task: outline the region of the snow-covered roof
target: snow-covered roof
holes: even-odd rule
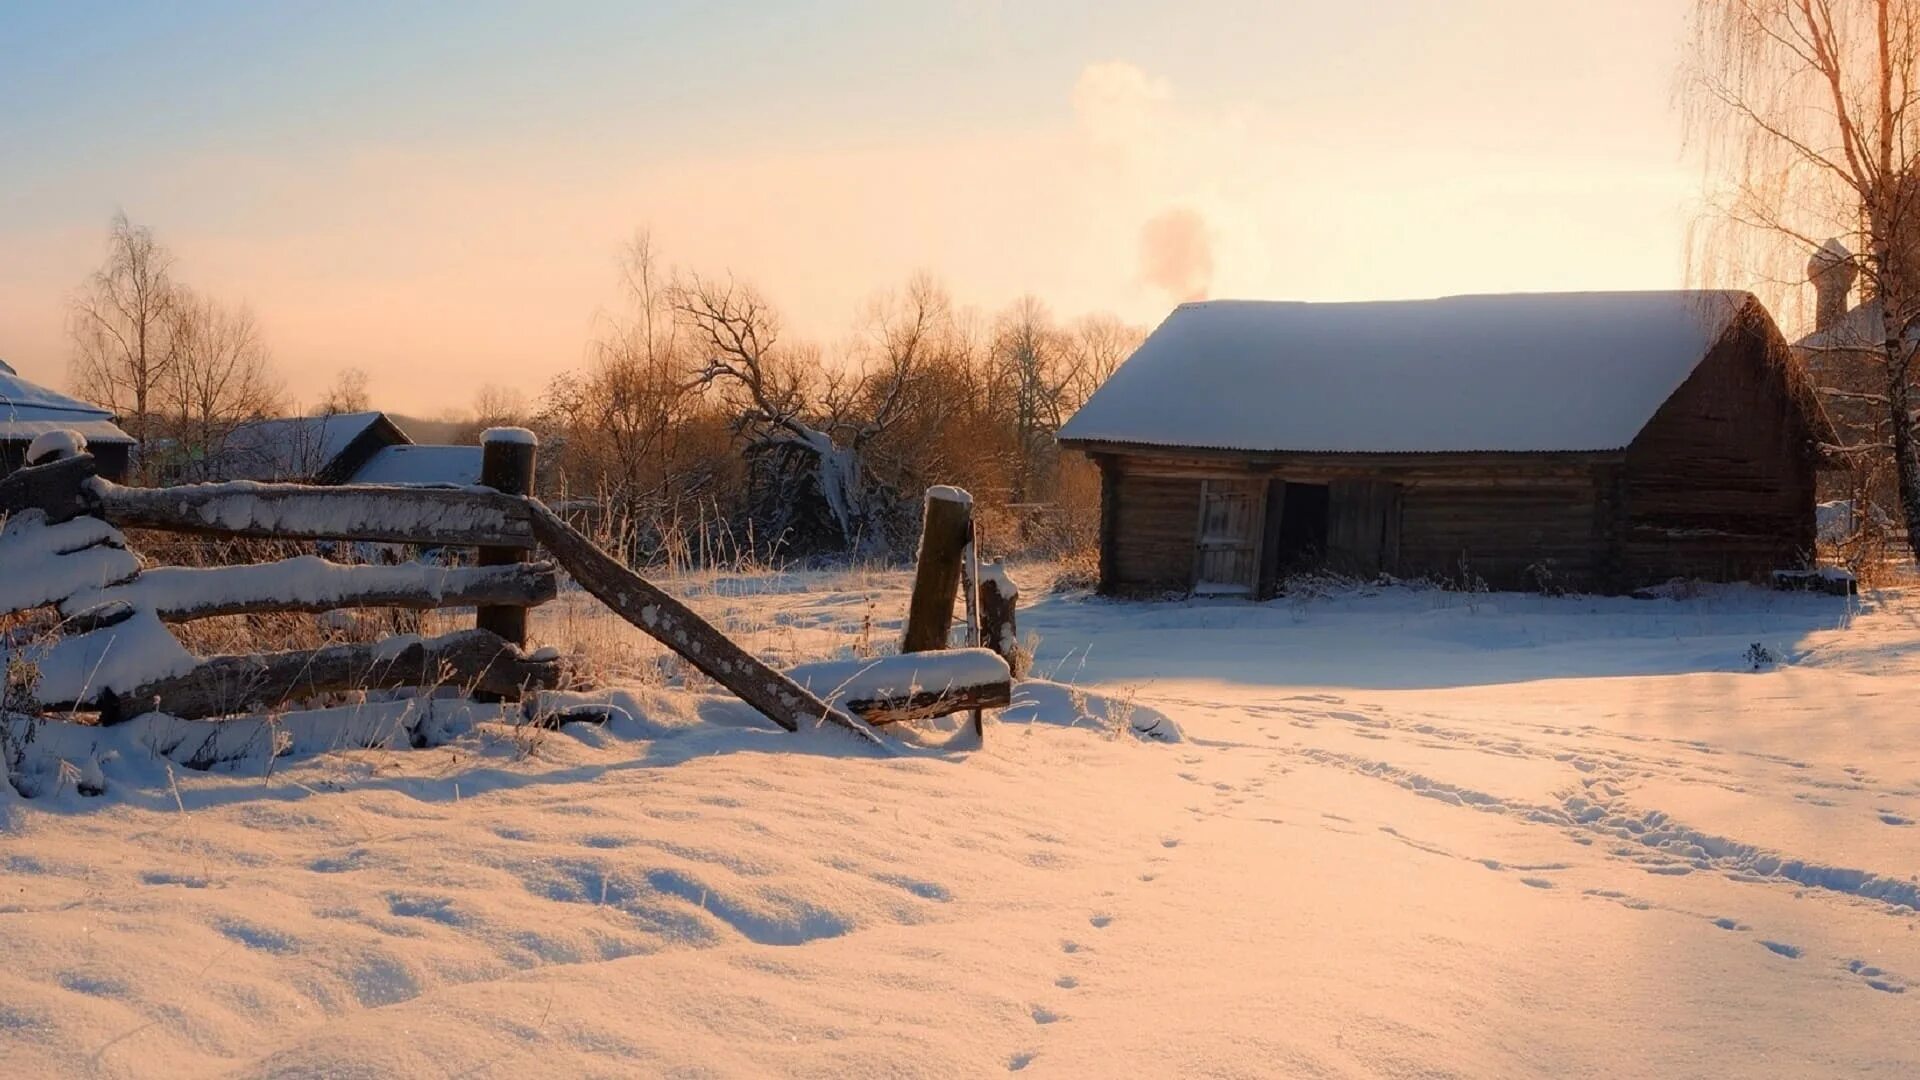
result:
[[[270,481],[315,478],[361,434],[385,418],[382,412],[370,411],[310,417],[281,418],[256,421],[240,427],[227,439],[218,471],[220,478]]]
[[[1643,292],[1477,295],[1426,300],[1341,303],[1206,301],[1178,306],[1059,432],[1061,440],[1261,451],[1330,452],[1555,452],[1616,450],[1628,445],[1754,298],[1741,291],[1649,291]]]
[[[470,445],[436,445],[406,444],[385,447],[377,451],[352,477],[354,483],[394,485],[473,485],[479,482],[482,459],[482,447]]]
[[[75,430],[92,443],[133,443],[133,439],[115,424],[109,411],[27,381],[9,365],[0,360],[0,440],[29,442],[36,437],[57,430]]]

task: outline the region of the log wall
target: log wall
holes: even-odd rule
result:
[[[1129,474],[1123,467],[1112,486],[1116,497],[1112,515],[1113,547],[1110,560],[1113,576],[1108,592],[1185,591],[1192,585],[1202,480],[1194,478]]]
[[[1191,585],[1202,480],[1262,478],[1327,484],[1333,494],[1329,525],[1330,563],[1349,572],[1456,580],[1476,579],[1493,588],[1596,588],[1598,570],[1606,564],[1609,535],[1600,529],[1600,478],[1619,455],[1472,455],[1473,460],[1449,460],[1443,455],[1268,455],[1239,457],[1129,454],[1112,456],[1105,466],[1103,589],[1117,595],[1184,591]]]
[[[1683,576],[1717,580],[1759,580],[1774,570],[1798,567],[1814,551],[1815,437],[1796,398],[1783,341],[1765,327],[1748,327],[1724,339],[1662,407],[1631,446],[1626,459],[1622,563],[1623,584],[1629,587]]]

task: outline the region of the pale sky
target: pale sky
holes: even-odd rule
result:
[[[0,354],[30,378],[66,386],[65,301],[100,259],[109,217],[121,207],[175,252],[179,279],[255,310],[295,399],[312,401],[344,366],[369,370],[376,406],[425,414],[465,408],[482,382],[538,393],[552,375],[581,363],[598,313],[614,300],[614,257],[635,228],[647,227],[670,263],[751,280],[783,311],[789,334],[829,342],[852,332],[869,297],[925,268],[965,303],[989,310],[1031,291],[1065,317],[1102,309],[1149,326],[1186,295],[1296,299],[1398,298],[1489,291],[1676,287],[1684,283],[1686,229],[1698,211],[1700,172],[1685,158],[1673,93],[1686,5],[1675,0],[1449,0],[1108,2],[844,0],[810,2],[332,3],[49,4],[0,4]]]

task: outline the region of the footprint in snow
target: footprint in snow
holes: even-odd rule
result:
[[[1007,1071],[1012,1072],[1022,1071],[1037,1058],[1036,1052],[1023,1052],[1012,1055],[1007,1062]]]
[[[1092,916],[1089,920],[1090,924],[1096,928],[1105,928],[1113,921],[1111,915],[1101,914]]]
[[[1731,918],[1719,917],[1711,920],[1712,924],[1721,929],[1731,931],[1747,931],[1750,927]]]
[[[1066,940],[1061,943],[1061,948],[1064,953],[1071,954],[1079,952],[1081,947],[1078,943],[1071,940]]]
[[[1179,846],[1181,842],[1178,838],[1163,838],[1161,841],[1162,847],[1171,849]]]
[[[1522,884],[1538,889],[1552,889],[1555,887],[1553,883],[1547,879],[1536,877],[1525,877],[1521,879]]]
[[[1051,1024],[1061,1019],[1061,1015],[1043,1006],[1036,1005],[1031,1008],[1031,1015],[1033,1022],[1039,1025]]]
[[[1913,824],[1912,820],[1894,813],[1882,811],[1878,814],[1880,822],[1892,826],[1909,826]]]
[[[1908,986],[1903,980],[1889,972],[1858,959],[1850,961],[1846,966],[1850,972],[1859,976],[1870,988],[1887,993],[1903,994]]]
[[[1075,977],[1068,975],[1063,975],[1056,979],[1054,985],[1059,988],[1064,989],[1075,989],[1078,985],[1078,981]]]
[[[1771,941],[1762,941],[1761,944],[1770,951],[1780,956],[1790,959],[1797,959],[1801,957],[1803,951],[1799,946]]]

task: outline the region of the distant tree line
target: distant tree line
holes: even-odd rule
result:
[[[973,491],[983,528],[998,551],[1080,546],[1090,542],[1098,517],[1098,480],[1084,461],[1064,460],[1054,441],[1055,431],[1138,343],[1140,332],[1105,314],[1062,323],[1037,298],[1025,297],[992,316],[957,308],[945,288],[924,273],[874,297],[859,315],[857,332],[832,351],[784,336],[778,312],[762,293],[733,277],[664,270],[649,235],[641,233],[624,249],[620,270],[621,300],[592,344],[586,365],[554,378],[527,420],[545,436],[548,492],[603,518],[633,557],[707,561],[722,556],[893,558],[911,554],[922,490],[932,483],[954,483]]]
[[[486,426],[533,426],[544,439],[541,493],[591,518],[634,559],[896,558],[909,555],[917,532],[920,494],[931,483],[958,484],[974,492],[980,524],[997,552],[1084,547],[1097,527],[1099,481],[1085,461],[1062,458],[1053,434],[1138,343],[1142,333],[1108,314],[1063,321],[1030,295],[991,315],[958,307],[936,279],[922,273],[866,302],[849,337],[830,349],[787,336],[771,301],[735,277],[664,269],[649,235],[642,231],[620,253],[617,303],[602,318],[583,365],[554,378],[535,401],[497,385],[480,386],[452,437],[471,442]],[[115,413],[138,444],[136,477],[147,483],[215,479],[233,433],[250,422],[291,408],[251,310],[215,301],[176,280],[172,253],[122,214],[112,220],[106,259],[73,297],[70,324],[75,391]],[[319,415],[374,409],[367,371],[349,366],[318,402]]]

